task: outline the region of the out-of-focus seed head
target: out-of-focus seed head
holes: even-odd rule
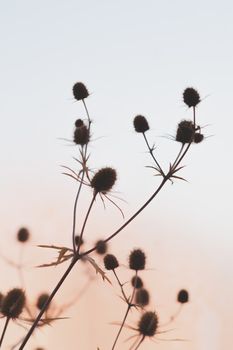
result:
[[[195,132],[195,128],[193,122],[188,120],[182,120],[178,125],[176,136],[176,141],[180,142],[183,144],[187,143],[191,143],[193,141]]]
[[[129,260],[129,265],[130,269],[135,270],[143,270],[145,267],[146,257],[144,252],[140,249],[135,249],[130,253]]]
[[[49,297],[49,294],[45,293],[41,293],[43,294],[39,295],[36,303],[36,307],[40,310],[42,310],[42,309],[47,301]]]
[[[1,313],[5,316],[9,318],[15,319],[16,318],[22,313],[25,303],[26,300],[24,292],[22,290],[18,288],[13,288],[15,289],[10,290],[3,299],[2,302]]]
[[[17,233],[17,239],[19,242],[24,243],[28,241],[30,237],[30,234],[28,229],[24,227],[23,227],[19,229]]]
[[[104,260],[104,264],[106,269],[108,270],[112,270],[116,269],[119,265],[117,258],[113,255],[111,254],[107,254],[106,256],[105,254]]]
[[[78,247],[79,243],[81,247],[82,244],[83,246],[84,241],[82,237],[81,239],[81,243],[80,241],[80,237],[81,236],[77,235],[75,237],[75,243]]]
[[[183,93],[183,99],[185,104],[189,106],[187,107],[195,107],[200,101],[200,97],[198,91],[193,88],[189,88],[191,87],[187,88],[186,88]]]
[[[182,304],[185,303],[187,303],[189,300],[189,295],[187,291],[187,290],[182,289],[182,290],[179,291],[177,297],[177,301]]]
[[[101,255],[104,255],[107,251],[107,247],[108,249],[107,243],[103,240],[98,240],[96,244],[96,252]]]
[[[147,311],[149,312],[145,312],[141,317],[138,324],[138,330],[141,335],[145,336],[152,337],[155,335],[158,328],[158,318],[155,312]]]
[[[78,82],[74,84],[73,89],[73,94],[75,99],[79,101],[79,100],[83,100],[89,96],[89,93],[85,85],[81,82]]]
[[[139,133],[145,133],[148,129],[149,131],[149,125],[146,118],[145,117],[141,115],[137,115],[134,119],[133,123],[134,125],[135,131]]]
[[[145,289],[143,288],[141,288],[137,290],[135,296],[135,300],[136,304],[142,307],[143,307],[149,304],[150,298],[149,292]]]
[[[1,308],[3,299],[4,297],[2,293],[0,291],[0,311],[1,313]]]
[[[86,125],[81,125],[83,126],[77,127],[74,131],[74,135],[73,140],[75,144],[83,146],[87,144],[89,144],[88,143],[90,139],[90,135],[89,130]]]
[[[75,126],[76,128],[80,127],[84,125],[84,123],[82,119],[77,119],[75,122]]]
[[[109,167],[105,167],[96,172],[91,181],[91,186],[94,190],[95,193],[105,193],[111,190],[116,181],[117,177],[117,173],[116,172],[113,168]]]
[[[204,135],[200,133],[195,133],[194,136],[194,143],[199,143],[203,141],[204,137]]]
[[[142,279],[138,276],[133,276],[131,280],[131,284],[134,288],[139,289],[143,287],[143,283]]]

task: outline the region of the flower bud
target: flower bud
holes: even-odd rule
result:
[[[107,254],[104,258],[104,264],[106,269],[108,270],[112,270],[116,269],[119,265],[117,258],[113,255],[111,254]]]
[[[134,288],[139,289],[143,287],[143,283],[142,279],[138,276],[133,276],[131,280],[131,284]]]
[[[107,251],[107,243],[103,240],[99,240],[98,242],[97,240],[96,247],[96,252],[101,255],[104,255]]]
[[[89,96],[89,93],[85,85],[81,82],[78,82],[74,84],[73,89],[73,94],[75,99],[79,101],[79,100],[83,100]]]
[[[177,296],[177,300],[178,302],[184,304],[182,303],[187,303],[189,300],[189,296],[187,291],[183,289],[181,290],[180,290]]]
[[[139,133],[145,133],[148,129],[149,131],[149,125],[146,118],[145,117],[141,115],[137,115],[134,119],[133,123],[134,125],[135,131]]]
[[[188,107],[195,107],[200,101],[200,97],[198,92],[193,88],[186,88],[183,93],[183,97],[184,103],[188,105]]]
[[[29,240],[30,234],[28,229],[24,227],[23,227],[19,229],[17,233],[17,240],[22,243],[24,243]]]
[[[130,269],[135,270],[143,270],[145,268],[145,264],[146,258],[145,253],[140,249],[135,249],[130,253],[129,260],[129,265]]]
[[[19,288],[15,288],[11,290],[10,290],[3,299],[2,303],[1,312],[3,315],[9,318],[16,318],[22,313],[25,303],[26,300],[24,292],[20,289]]]
[[[142,288],[137,290],[135,296],[135,300],[136,304],[142,307],[143,307],[149,304],[150,298],[149,292],[146,289]]]
[[[107,167],[105,167],[96,172],[91,181],[91,187],[94,189],[95,193],[101,193],[99,192],[105,193],[111,190],[111,189],[115,183],[117,176],[116,172],[113,168]]]

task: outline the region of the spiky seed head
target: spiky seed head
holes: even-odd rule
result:
[[[193,140],[194,139],[195,127],[192,121],[187,120],[183,120],[178,124],[176,136],[176,141],[180,142],[183,144],[187,143],[191,143]]]
[[[3,315],[9,318],[15,319],[16,318],[22,313],[25,303],[26,300],[24,292],[20,289],[19,288],[15,288],[11,290],[10,290],[3,299],[2,303],[1,312]]]
[[[103,240],[98,240],[96,243],[96,252],[101,255],[104,255],[107,251],[108,246],[106,242]]]
[[[80,247],[84,242],[83,238],[81,238],[81,243],[80,241],[80,237],[81,236],[77,235],[75,237],[75,244],[78,246],[80,243]]]
[[[91,181],[91,186],[94,190],[95,193],[105,193],[111,190],[117,178],[117,174],[115,170],[113,168],[109,167],[105,167],[96,172]]]
[[[73,89],[73,94],[75,99],[79,101],[79,100],[83,100],[89,96],[89,93],[85,85],[81,82],[78,82],[74,84]]]
[[[185,303],[187,303],[189,300],[189,295],[187,291],[188,290],[183,289],[179,291],[177,297],[177,301],[182,304]]]
[[[143,287],[143,283],[142,279],[138,276],[133,276],[131,280],[131,284],[134,288],[139,289]]]
[[[183,99],[185,104],[189,106],[187,107],[195,107],[200,101],[200,97],[198,92],[194,88],[188,87],[190,88],[186,88],[183,93]]]
[[[145,117],[141,115],[137,115],[134,119],[133,123],[134,125],[135,131],[139,133],[145,133],[148,129],[149,131],[149,125],[146,118]]]
[[[77,119],[75,122],[75,126],[76,128],[80,127],[84,125],[84,123],[82,119]]]
[[[149,304],[150,298],[149,292],[146,289],[142,288],[137,290],[135,296],[135,300],[136,304],[142,307],[143,307]]]
[[[24,243],[28,241],[30,237],[30,234],[28,229],[24,227],[23,227],[19,229],[17,233],[17,239],[19,242]]]
[[[47,293],[43,293],[39,295],[36,303],[36,307],[40,310],[42,310],[42,309],[47,301],[49,297],[49,294]]]
[[[86,125],[81,125],[83,126],[77,127],[74,131],[74,135],[73,140],[75,144],[83,146],[87,144],[89,144],[88,143],[90,139],[90,135],[89,130]]]
[[[194,136],[194,143],[199,143],[203,141],[204,137],[204,135],[200,133],[195,133]]]
[[[152,337],[155,335],[158,328],[158,317],[155,312],[148,311],[143,314],[142,315],[139,321],[138,326],[138,330],[141,335],[145,336]]]
[[[146,257],[144,252],[140,249],[135,249],[130,253],[129,260],[129,265],[130,269],[135,270],[143,270],[145,267]]]
[[[117,258],[113,255],[111,254],[107,254],[106,256],[105,254],[104,260],[104,264],[106,269],[108,270],[112,270],[116,269],[119,265]]]

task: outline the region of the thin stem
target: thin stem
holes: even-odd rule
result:
[[[86,224],[91,211],[93,205],[96,197],[96,194],[94,194],[90,204],[84,220],[80,235],[79,240],[79,244],[82,240]],[[79,254],[80,246],[81,246],[80,243],[78,246],[77,253],[75,254]]]
[[[183,150],[184,146],[183,142],[180,150],[181,151],[179,151],[177,156],[174,162],[173,161],[173,166],[172,164],[171,169],[174,169],[176,167],[176,163],[178,160]]]
[[[143,335],[140,341],[137,346],[136,346],[134,350],[137,350],[144,340],[145,338],[145,336]]]
[[[121,289],[122,294],[126,302],[128,303],[128,300],[124,291],[122,283],[121,283],[115,270],[114,268],[113,272]]]
[[[153,153],[153,149],[150,146],[146,136],[144,132],[143,135],[143,136],[149,151],[149,152],[151,155],[153,159],[161,173],[161,174],[164,178],[165,175],[159,163],[156,159]]]
[[[7,328],[10,320],[10,317],[7,317],[5,323],[2,333],[0,341],[0,349],[2,344]]]
[[[196,128],[196,109],[194,105],[193,107],[193,117],[194,131]]]
[[[26,345],[33,332],[37,326],[41,318],[46,310],[48,306],[59,289],[74,266],[79,259],[78,255],[74,257],[67,269],[64,273],[54,289],[47,300],[44,304],[43,307],[34,321],[31,327],[25,337],[19,349],[20,350],[24,349],[25,345]]]
[[[119,330],[116,337],[112,347],[112,350],[114,350],[117,342],[121,333],[127,318],[128,314],[130,310],[133,305],[132,303],[134,298],[136,288],[136,278],[135,280],[135,281],[132,294],[130,299],[131,300],[127,301],[128,306],[127,304],[127,309],[124,317]],[[137,270],[136,272],[136,277],[137,279]]]
[[[86,105],[84,98],[82,101],[87,115],[89,124],[91,123],[89,112]]]

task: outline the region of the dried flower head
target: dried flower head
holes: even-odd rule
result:
[[[152,337],[155,335],[158,328],[158,318],[155,312],[153,312],[147,311],[149,312],[145,312],[141,317],[138,324],[138,330],[141,335],[145,336]]]
[[[78,82],[74,84],[73,89],[73,94],[75,99],[79,101],[80,100],[82,100],[88,97],[89,95],[89,93],[85,85],[81,82]]]
[[[203,141],[204,137],[204,135],[200,133],[195,133],[194,136],[194,143],[199,143]]]
[[[144,252],[140,249],[135,249],[130,253],[129,260],[129,265],[130,269],[135,270],[143,270],[145,267],[146,257]]]
[[[81,238],[81,243],[80,241],[80,237],[81,236],[77,235],[75,237],[75,244],[78,246],[80,243],[80,247],[84,242],[83,238]]]
[[[23,227],[19,229],[17,233],[17,239],[19,242],[24,243],[28,241],[30,237],[30,234],[28,229],[24,227]]]
[[[74,135],[73,140],[75,144],[83,146],[87,144],[88,143],[90,139],[90,135],[89,130],[85,124],[81,125],[83,126],[77,127],[74,131]]]
[[[105,193],[111,190],[117,178],[117,174],[115,170],[114,169],[109,167],[105,167],[96,172],[91,181],[91,187],[94,189],[95,193]]]
[[[181,290],[180,290],[177,296],[177,300],[178,302],[184,304],[182,303],[187,303],[189,300],[189,295],[187,291],[183,289]]]
[[[81,119],[77,119],[75,122],[75,127],[78,127],[76,128],[83,126],[84,124],[83,120]]]
[[[1,312],[3,315],[9,318],[16,318],[22,313],[25,303],[26,300],[24,292],[20,289],[19,288],[15,288],[11,290],[10,290],[3,299],[2,303]]]
[[[150,298],[149,292],[146,289],[142,288],[137,290],[135,296],[135,300],[136,304],[142,307],[143,307],[149,304]]]
[[[96,244],[96,252],[101,255],[104,255],[107,251],[107,243],[103,240],[98,240]]]
[[[195,107],[200,101],[200,97],[198,92],[193,88],[186,88],[183,93],[183,97],[184,103],[188,105],[188,107]]]
[[[39,296],[36,303],[36,307],[40,310],[42,310],[42,309],[47,301],[49,297],[49,294],[45,293],[43,293],[40,295]]]
[[[145,133],[148,129],[149,131],[149,125],[146,118],[145,117],[141,115],[137,115],[134,119],[133,123],[134,125],[135,131],[139,133]]]
[[[178,125],[176,136],[176,141],[180,142],[183,144],[192,142],[194,138],[195,128],[193,122],[188,120],[182,120]]]
[[[143,283],[142,279],[138,276],[133,276],[131,280],[131,284],[134,288],[138,289],[143,287]]]
[[[104,260],[104,264],[106,269],[108,270],[112,270],[116,269],[119,265],[117,258],[113,255],[111,254],[107,254],[106,256],[105,254]]]

